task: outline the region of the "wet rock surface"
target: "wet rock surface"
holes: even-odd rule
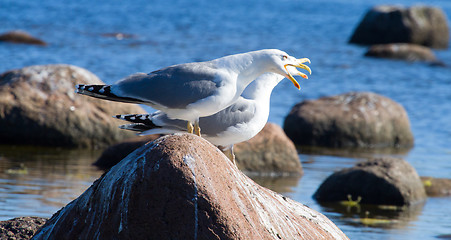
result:
[[[296,104],[285,119],[284,126],[284,130],[289,138],[297,145],[335,147],[387,148],[387,147],[400,148],[408,148],[413,146],[413,135],[410,128],[410,123],[406,111],[401,105],[386,97],[370,92],[352,92],[329,97],[325,97],[315,100],[309,100]]]
[[[383,5],[375,7],[368,11],[354,32],[350,40],[350,43],[364,44],[369,45],[375,44],[396,43],[411,43],[440,49],[444,49],[448,48],[449,40],[449,29],[446,15],[440,8],[420,5],[407,8],[402,6]]]
[[[239,169],[248,172],[260,175],[302,175],[303,171],[296,149],[292,141],[287,137],[282,128],[275,124],[271,123],[267,123],[260,133],[250,140],[235,145],[234,149],[236,157],[236,163]]]
[[[350,198],[353,200],[361,199],[358,202],[365,204],[386,205],[393,205],[397,206],[412,205],[426,200],[426,194],[423,185],[415,169],[403,159],[385,157],[372,159],[359,163],[352,167],[344,169],[334,173],[325,180],[316,191],[313,197],[320,202],[331,202],[346,201]]]
[[[299,203],[258,185],[243,174],[215,147],[203,139],[191,134],[178,134],[163,137],[138,149],[108,171],[78,198],[56,213],[40,230],[33,239],[117,239],[348,239],[345,235],[325,216]]]
[[[27,240],[31,238],[37,231],[48,219],[47,218],[33,217],[20,217],[12,219],[5,221],[0,221],[0,239],[5,240]]]
[[[28,144],[46,146],[81,147],[104,147],[135,135],[118,129],[119,121],[110,117],[117,114],[145,112],[142,108],[136,105],[105,101],[81,95],[75,93],[75,84],[103,84],[103,82],[90,72],[79,67],[68,65],[36,65],[6,72],[0,75],[0,144]]]

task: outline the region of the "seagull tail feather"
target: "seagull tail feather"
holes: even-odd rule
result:
[[[112,117],[122,120],[127,121],[131,123],[135,123],[144,124],[149,126],[149,128],[151,128],[162,127],[157,125],[153,122],[150,114],[124,114],[120,115],[116,115]]]
[[[115,118],[126,121],[130,122],[130,124],[120,125],[119,128],[132,131],[136,131],[139,132],[139,135],[148,135],[143,133],[150,130],[152,131],[153,130],[162,128],[163,127],[157,125],[152,122],[151,115],[149,114],[124,114],[122,115],[118,115],[112,116]]]
[[[141,133],[153,129],[149,126],[141,123],[132,123],[130,124],[120,125],[119,128],[127,130],[134,131]]]
[[[76,86],[76,93],[77,93],[97,98],[107,100],[120,102],[131,103],[145,103],[144,101],[137,99],[128,97],[124,97],[118,96],[111,92],[111,85],[89,85],[79,84],[77,85]]]
[[[112,117],[126,121],[130,122],[130,124],[121,125],[119,128],[132,131],[137,131],[140,136],[146,135],[157,134],[169,134],[181,132],[186,132],[185,128],[184,130],[176,126],[167,125],[161,126],[153,121],[155,114],[125,114],[121,115],[116,115]]]

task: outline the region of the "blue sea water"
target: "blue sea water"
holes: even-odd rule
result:
[[[108,84],[135,72],[148,72],[173,64],[214,59],[225,55],[267,48],[279,48],[293,56],[310,58],[313,72],[308,80],[299,80],[303,90],[298,91],[290,81],[284,80],[275,89],[272,95],[270,121],[281,125],[293,105],[306,99],[311,99],[354,91],[370,91],[389,97],[404,106],[409,116],[415,139],[415,147],[401,156],[414,166],[420,176],[451,178],[451,67],[451,50],[436,50],[434,54],[449,67],[436,67],[426,64],[368,58],[363,57],[366,47],[347,43],[353,31],[367,10],[375,5],[393,3],[409,6],[417,4],[425,4],[441,7],[449,18],[451,14],[451,2],[444,0],[433,0],[421,2],[402,0],[396,2],[375,0],[305,0],[194,1],[168,0],[146,1],[142,0],[128,1],[112,0],[108,1],[0,0],[0,32],[22,29],[47,42],[47,47],[4,43],[0,43],[0,72],[31,65],[61,63],[74,65],[88,69]],[[357,161],[353,158],[300,154],[301,159],[304,163],[305,175],[287,195],[322,212],[332,219],[351,239],[427,239],[443,234],[451,234],[451,216],[450,198],[429,198],[415,220],[409,220],[407,226],[385,228],[357,227],[342,220],[340,215],[316,204],[310,197],[319,184],[334,170],[353,165]],[[110,36],[117,33],[123,33],[125,38]],[[309,159],[313,159],[313,163],[307,163]]]

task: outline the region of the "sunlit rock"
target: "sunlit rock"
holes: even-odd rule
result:
[[[444,49],[448,48],[449,40],[449,29],[446,15],[439,7],[421,6],[414,6],[407,8],[401,6],[387,5],[383,5],[375,7],[368,11],[354,32],[350,40],[350,43],[364,44],[369,45],[375,44],[396,43],[411,43],[435,48]]]
[[[292,141],[288,138],[280,127],[271,123],[265,125],[262,131],[253,138],[249,140],[235,145],[234,149],[236,157],[236,163],[238,168],[249,174],[267,176],[300,176],[303,172],[301,164],[295,147]],[[157,139],[161,135],[150,135],[148,136],[136,137],[114,145],[105,150],[99,158],[94,164],[100,168],[107,169],[113,166],[134,150],[146,143]]]
[[[264,175],[302,175],[303,171],[296,149],[292,141],[287,137],[282,128],[275,124],[271,123],[267,123],[260,133],[251,139],[242,143],[236,144],[234,148],[235,152],[237,165],[241,170],[255,174]]]
[[[247,177],[233,165],[231,161],[216,148],[205,140],[192,134],[181,134],[162,137],[138,149],[112,168],[79,197],[55,214],[51,218],[35,236],[34,239],[348,239],[345,235],[325,216],[299,203],[258,185]]]
[[[285,119],[284,125],[284,129],[287,135],[295,144],[311,146],[337,147],[388,148],[386,147],[399,148],[408,148],[413,146],[413,135],[410,128],[410,123],[406,111],[401,105],[386,97],[370,92],[351,92],[349,93],[329,97],[325,97],[315,100],[307,100],[295,105]]]
[[[426,200],[426,194],[423,185],[415,169],[409,163],[402,159],[385,157],[383,158],[377,158],[358,163],[353,167],[344,169],[334,173],[327,178],[321,185],[315,193],[313,197],[320,202],[341,202],[348,205],[357,204],[391,205],[395,206],[412,205]]]
[[[104,147],[135,135],[131,133],[118,129],[119,121],[110,117],[118,113],[136,113],[145,112],[142,108],[136,105],[105,101],[84,96],[75,93],[75,84],[104,84],[101,80],[87,70],[72,65],[37,65],[5,72],[0,75],[0,144],[26,144],[52,146],[77,147]]]

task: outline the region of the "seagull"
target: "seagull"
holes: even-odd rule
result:
[[[210,61],[187,63],[170,66],[147,74],[143,73],[137,73],[120,80],[112,85],[84,85],[80,84],[76,86],[76,92],[82,94],[103,99],[122,102],[145,104],[163,112],[171,119],[178,119],[187,121],[187,132],[200,135],[199,118],[212,115],[228,107],[238,99],[246,87],[259,76],[267,72],[273,72],[291,80],[299,90],[300,86],[292,74],[288,72],[287,67],[294,67],[294,74],[307,78],[305,74],[297,71],[295,67],[311,71],[304,63],[306,59],[297,59],[278,49],[266,49],[227,56]]]
[[[270,107],[270,96],[274,88],[284,77],[278,74],[272,73],[265,73],[259,77],[249,85],[235,103],[221,111],[213,115],[199,118],[199,123],[202,127],[202,137],[218,147],[222,151],[235,163],[235,156],[233,152],[233,145],[237,143],[249,140],[261,131],[265,125],[268,119]],[[169,134],[186,131],[186,121],[175,119],[171,119],[163,111],[158,111],[151,114],[139,114],[117,115],[113,117],[131,122],[131,124],[120,125],[120,128],[140,132],[139,135],[162,134]],[[309,61],[307,58],[302,61]]]

